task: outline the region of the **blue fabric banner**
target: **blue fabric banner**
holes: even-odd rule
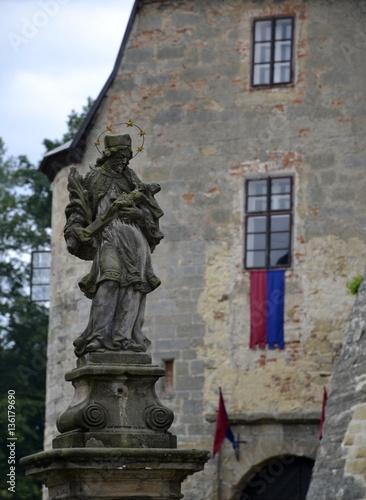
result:
[[[267,308],[266,329],[268,348],[273,350],[277,344],[279,349],[284,349],[284,308],[285,286],[285,270],[267,270],[267,295],[266,299],[267,303]]]

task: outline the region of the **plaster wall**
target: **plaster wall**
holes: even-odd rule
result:
[[[327,1],[246,1],[193,0],[141,1],[120,69],[101,106],[89,136],[84,161],[76,167],[85,175],[89,163],[97,157],[93,142],[107,125],[132,119],[147,132],[144,152],[135,156],[130,165],[145,182],[156,181],[163,187],[157,198],[165,213],[161,223],[165,238],[153,254],[154,267],[163,284],[148,297],[145,333],[153,341],[152,354],[157,365],[174,358],[174,391],[159,390],[159,398],[176,413],[173,429],[181,446],[211,449],[214,431],[213,416],[218,406],[218,386],[222,386],[229,415],[260,413],[274,420],[282,412],[296,416],[299,436],[303,425],[309,425],[309,412],[320,416],[323,386],[328,384],[343,341],[344,326],[354,300],[346,291],[346,281],[363,272],[366,252],[364,212],[365,175],[365,107],[362,100],[366,70],[362,63],[364,2]],[[249,350],[249,273],[243,269],[245,178],[282,174],[294,176],[293,266],[286,271],[285,350]],[[55,434],[55,418],[68,404],[72,391],[61,379],[74,364],[71,341],[85,328],[90,304],[75,285],[90,266],[67,253],[62,234],[68,169],[63,169],[54,180],[52,297],[50,315],[46,447]],[[250,88],[251,28],[254,18],[279,15],[295,15],[295,85],[264,89]],[[215,498],[216,483],[213,479],[218,462],[212,459],[204,472],[187,481],[184,498],[193,500]],[[223,468],[224,500],[234,496],[235,488],[250,470],[250,463]],[[223,461],[232,464],[229,447],[223,447]],[[308,433],[313,442],[319,427],[311,424]],[[273,436],[283,427],[281,423],[272,425]],[[257,459],[254,452],[252,467]]]

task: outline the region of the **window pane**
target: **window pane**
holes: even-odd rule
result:
[[[289,251],[287,250],[274,250],[270,252],[270,266],[278,266],[285,265],[289,264]]]
[[[254,68],[253,84],[256,85],[265,85],[270,83],[270,65],[268,64],[262,64],[260,65],[255,65]]]
[[[251,180],[253,181],[248,181],[248,194],[251,195],[266,195],[267,193],[267,180]]]
[[[263,251],[248,251],[247,254],[247,259],[246,264],[248,268],[252,268],[259,267],[257,268],[265,267],[265,252]]]
[[[270,42],[266,42],[264,43],[258,43],[255,45],[255,49],[254,62],[259,63],[263,63],[272,61],[271,60],[271,44]],[[288,43],[286,42],[277,42],[280,43]],[[285,59],[280,59],[283,60]]]
[[[270,248],[273,249],[288,249],[289,247],[289,233],[287,232],[279,232],[277,233],[271,233],[270,242]]]
[[[274,216],[271,216],[271,231],[289,231],[290,229],[290,215],[278,215]]]
[[[32,276],[32,283],[35,284],[49,284],[50,280],[50,269],[33,269]]]
[[[50,267],[51,263],[51,252],[47,251],[45,252],[33,252],[32,261],[33,266],[34,268],[43,267]]]
[[[290,193],[291,189],[291,179],[289,178],[274,178],[276,179],[272,179],[271,186],[271,190],[272,194]]]
[[[266,230],[266,218],[262,216],[258,217],[248,217],[247,222],[247,232],[250,233],[254,233],[265,232]]]
[[[266,246],[266,235],[264,234],[248,234],[247,239],[247,250],[265,250]],[[284,248],[284,246],[283,246],[279,248]]]
[[[274,83],[289,83],[290,81],[290,62],[286,62],[284,63],[275,63],[274,66]]]
[[[255,24],[255,41],[271,41],[272,24],[271,20],[267,20],[265,21],[256,21]]]
[[[272,195],[271,198],[271,210],[286,210],[290,209],[290,194],[285,194],[281,195],[279,194],[277,195]]]
[[[275,43],[275,61],[290,61],[291,59],[291,42],[287,41],[282,42],[282,41]]]
[[[275,35],[275,39],[278,40],[291,39],[292,37],[292,19],[277,19],[276,22]]]
[[[49,285],[36,285],[32,287],[31,301],[48,301],[49,299]]]
[[[248,200],[248,212],[261,211],[266,211],[267,205],[267,198],[266,196],[262,196],[260,197],[249,197]]]

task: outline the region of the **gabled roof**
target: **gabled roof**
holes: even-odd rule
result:
[[[52,182],[59,171],[63,168],[73,163],[78,163],[81,161],[85,148],[87,138],[94,121],[94,118],[109,88],[112,83],[119,68],[133,25],[140,0],[135,0],[120,48],[112,71],[109,77],[82,124],[78,131],[72,140],[50,151],[45,154],[39,168],[49,179]]]

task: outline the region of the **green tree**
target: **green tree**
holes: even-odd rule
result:
[[[1,476],[0,499],[41,500],[41,484],[25,476],[18,463],[20,458],[40,451],[43,447],[45,400],[46,352],[48,318],[48,308],[40,303],[31,302],[29,297],[30,269],[29,256],[32,250],[50,248],[51,191],[48,179],[24,156],[15,157],[7,157],[3,141],[0,138],[0,349],[0,472]],[[75,134],[92,104],[92,100],[88,97],[88,103],[79,114],[73,110],[68,118],[67,125],[68,129],[60,141],[43,140],[48,151],[68,140]],[[8,446],[10,437],[16,437],[16,493],[7,490],[11,463],[8,463],[10,450]],[[8,391],[15,391],[15,432],[12,426],[12,414],[8,414]]]
[[[2,251],[0,258],[0,375],[1,382],[0,409],[0,425],[1,433],[0,466],[2,481],[0,498],[14,498],[14,493],[8,491],[9,484],[7,475],[10,471],[8,440],[12,426],[8,430],[8,424],[13,421],[8,419],[8,391],[15,391],[16,403],[15,407],[16,467],[16,497],[32,500],[40,498],[40,486],[34,481],[25,481],[24,474],[17,463],[19,458],[42,448],[44,420],[45,368],[45,353],[48,317],[48,312],[46,308],[29,300],[28,286],[30,277],[29,263],[26,258],[34,248],[49,246],[50,230],[51,194],[48,181],[23,155],[17,158],[6,158],[4,144],[0,140],[0,243]]]
[[[61,140],[56,140],[44,139],[43,144],[46,148],[47,152],[65,143],[73,138],[79,129],[94,102],[93,98],[87,97],[87,103],[82,109],[81,113],[77,113],[74,109],[68,116],[67,123],[67,132],[63,136]]]

